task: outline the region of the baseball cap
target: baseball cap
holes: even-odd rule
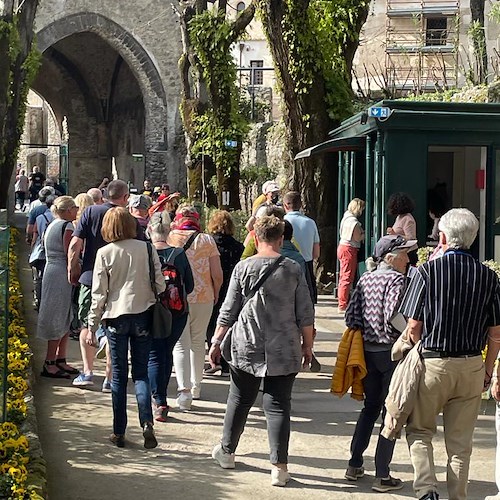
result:
[[[133,195],[135,196],[130,196],[128,204],[130,208],[144,209],[148,210],[151,206],[152,204],[151,200],[148,196],[142,195]]]
[[[269,193],[274,192],[280,191],[280,189],[277,183],[273,181],[269,181],[263,185],[263,194],[266,195]]]
[[[377,258],[377,259],[381,259],[387,254],[394,250],[405,249],[409,249],[416,245],[417,245],[417,240],[406,240],[403,236],[399,235],[386,235],[379,239],[375,246],[373,256]]]

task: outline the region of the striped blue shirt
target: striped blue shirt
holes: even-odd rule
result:
[[[400,312],[407,317],[419,321],[423,321],[422,344],[425,349],[436,351],[446,351],[452,353],[475,353],[485,348],[488,327],[500,325],[500,285],[496,274],[464,251],[449,250],[442,257],[426,263],[417,268],[400,306]]]

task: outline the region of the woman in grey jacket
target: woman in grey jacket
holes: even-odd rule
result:
[[[249,412],[263,383],[263,406],[267,423],[270,447],[271,483],[275,486],[284,486],[290,479],[287,469],[290,426],[291,392],[295,378],[300,369],[311,362],[312,354],[314,311],[304,274],[296,262],[280,256],[280,250],[283,240],[284,223],[275,216],[266,216],[259,219],[254,226],[258,251],[256,255],[237,264],[232,275],[226,298],[221,308],[209,355],[212,367],[220,362],[222,340],[224,357],[229,362],[231,381],[221,443],[215,446],[212,455],[222,468],[235,468],[235,452]]]

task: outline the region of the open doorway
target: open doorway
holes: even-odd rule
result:
[[[487,148],[478,146],[430,146],[428,150],[427,173],[427,209],[438,217],[451,208],[466,208],[475,214],[480,222],[479,234],[471,250],[474,256],[481,260],[485,260],[486,239],[485,231],[486,223],[486,201],[485,190],[486,174],[485,176]],[[434,221],[430,216],[428,222],[428,244],[436,244],[435,234],[431,237]]]

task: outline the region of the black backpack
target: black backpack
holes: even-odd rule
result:
[[[183,250],[180,248],[171,248],[167,256],[159,255],[161,267],[161,271],[164,277],[166,285],[165,291],[160,294],[159,297],[162,302],[171,312],[173,317],[181,316],[187,312],[187,302],[183,280],[181,274],[174,263],[175,259],[180,253]]]

